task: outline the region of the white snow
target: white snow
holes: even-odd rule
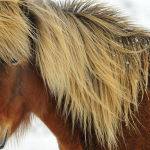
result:
[[[34,118],[32,122],[32,126],[30,127],[29,128],[25,134],[18,138],[15,135],[10,138],[4,149],[5,150],[58,150],[58,147],[56,139],[49,130],[38,118]]]
[[[122,11],[124,15],[125,14],[129,16],[130,16],[135,23],[141,25],[145,27],[150,28],[150,8],[149,10],[150,6],[150,1],[148,0],[103,0],[101,1],[108,2],[108,4],[119,7]]]
[[[16,138],[12,137],[9,141],[4,149],[5,150],[58,150],[57,142],[55,138],[52,134],[47,128],[40,120],[36,119],[32,122],[32,125],[28,132],[27,132],[26,136],[24,136],[17,142]],[[101,2],[107,2],[111,5],[116,6],[122,9],[123,13],[129,15],[131,18],[132,16],[133,21],[143,26],[145,26],[148,28],[150,28],[150,1],[148,0],[101,0]]]

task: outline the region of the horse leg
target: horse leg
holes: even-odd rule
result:
[[[57,109],[56,108],[56,102],[54,98],[49,93],[46,89],[40,76],[39,77],[35,69],[31,67],[25,66],[24,67],[22,74],[22,80],[23,84],[22,85],[23,95],[26,100],[26,104],[29,108],[31,112],[32,112],[40,118],[54,134],[55,135],[57,139],[61,150],[83,150],[82,146],[82,142],[81,142],[79,130],[76,129],[72,135],[72,130],[71,125],[69,121],[65,122],[65,120],[61,114],[59,114]]]
[[[59,149],[62,150],[82,150],[84,149],[80,146],[73,147],[73,149],[69,146],[65,144],[63,144],[58,141]]]
[[[56,136],[60,150],[83,150],[82,141],[80,139],[80,134],[76,129],[72,135],[71,124],[67,121],[65,122],[63,118],[58,114],[54,103],[50,102],[49,105],[47,113],[42,116],[40,116],[41,119],[54,134]],[[53,101],[55,100],[50,100]]]

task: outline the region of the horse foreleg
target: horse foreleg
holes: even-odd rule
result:
[[[63,142],[60,140],[61,141],[57,140],[58,141],[59,149],[62,150],[83,150],[83,148],[80,143],[73,143],[75,142],[72,143],[68,142],[70,143],[64,142]],[[69,140],[69,139],[68,138],[68,140]]]
[[[24,82],[23,90],[24,95],[23,95],[26,100],[26,104],[29,108],[31,112],[32,112],[41,119],[54,134],[55,135],[57,139],[61,150],[83,150],[79,131],[76,129],[74,133],[72,135],[72,130],[70,122],[68,121],[65,122],[65,118],[61,115],[63,114],[59,114],[57,109],[56,108],[56,100],[50,95],[49,94],[46,89],[42,79],[37,75],[35,70],[32,68],[26,68],[26,70],[24,66],[24,70],[25,70],[23,73],[22,82]],[[30,95],[30,97],[26,97],[29,95]]]
[[[82,145],[80,139],[80,137],[78,133],[74,133],[74,135],[72,135],[70,126],[67,124],[65,124],[65,123],[61,117],[57,115],[55,111],[51,109],[51,111],[45,115],[44,115],[42,119],[43,121],[54,134],[56,137],[57,138],[60,150],[83,150]]]
[[[74,132],[72,136],[71,125],[69,123],[64,121],[63,117],[60,116],[57,112],[55,108],[55,105],[51,105],[48,110],[46,114],[45,114],[41,117],[40,117],[41,119],[54,134],[56,136],[60,150],[83,150],[82,141],[81,141],[79,132],[77,130],[75,131]]]

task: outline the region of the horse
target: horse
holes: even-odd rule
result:
[[[4,147],[7,140],[10,136],[16,133],[23,134],[30,124],[32,112],[39,117],[56,136],[60,150],[113,150],[117,149],[124,150],[150,150],[150,103],[149,99],[150,95],[149,86],[149,64],[150,32],[129,22],[127,17],[122,17],[119,12],[106,5],[92,1],[82,1],[76,0],[72,1],[58,2],[39,0],[1,0],[0,3],[0,148]]]

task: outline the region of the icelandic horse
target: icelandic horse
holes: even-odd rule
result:
[[[30,122],[31,113],[33,113],[41,119],[54,134],[57,138],[60,150],[113,150],[117,149],[124,150],[150,150],[150,103],[149,99],[150,95],[148,78],[149,68],[150,33],[144,29],[130,23],[127,18],[119,15],[118,11],[102,4],[97,3],[93,1],[77,1],[79,0],[60,2],[45,1],[11,0],[0,0],[0,144],[2,149],[5,145],[7,138],[21,129],[25,130]]]

